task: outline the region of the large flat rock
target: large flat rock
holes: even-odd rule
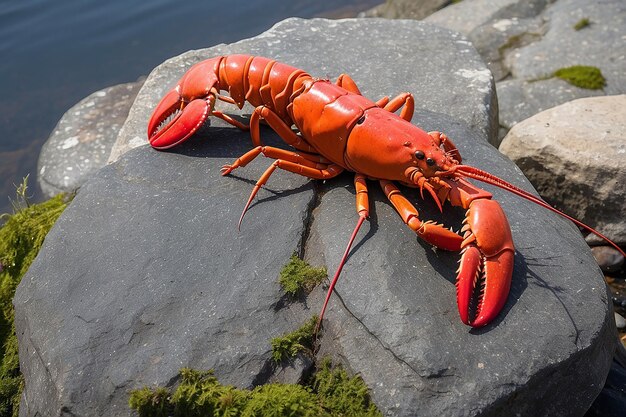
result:
[[[22,359],[21,369],[28,381],[20,413],[26,415],[129,416],[128,390],[146,385],[174,383],[180,367],[214,369],[222,382],[247,387],[266,381],[272,365],[270,339],[298,328],[304,317],[277,307],[283,295],[277,280],[280,269],[300,247],[314,195],[311,183],[302,177],[278,173],[251,209],[254,214],[238,233],[237,221],[253,183],[267,167],[267,161],[258,161],[230,178],[220,178],[219,168],[247,150],[250,142],[247,133],[215,128],[210,139],[194,141],[171,153],[158,152],[148,147],[139,148],[117,163],[106,167],[82,187],[66,213],[46,239],[46,247],[23,280],[15,298]]]
[[[270,56],[301,67],[314,75],[333,78],[343,72],[352,74],[364,93],[374,99],[408,90],[415,92],[419,109],[413,121],[426,129],[446,131],[458,144],[468,164],[486,169],[528,190],[533,189],[517,168],[486,142],[496,132],[493,82],[479,56],[460,35],[416,21],[354,20],[337,21],[289,19],[256,38],[181,55],[161,65],[149,76],[118,139],[121,158],[86,183],[50,233],[39,256],[17,290],[15,302],[21,365],[26,382],[20,415],[128,416],[128,390],[154,384],[173,386],[179,367],[212,368],[221,382],[247,387],[276,379],[269,348],[270,338],[295,328],[320,309],[326,289],[317,287],[304,303],[286,303],[275,279],[293,251],[304,249],[305,257],[334,270],[356,220],[350,173],[314,187],[312,181],[278,171],[257,198],[238,233],[236,223],[252,185],[271,162],[262,157],[224,179],[218,169],[252,147],[248,135],[218,121],[185,144],[166,153],[143,146],[121,155],[131,145],[145,141],[145,128],[153,106],[190,65],[204,58],[227,53],[251,53]],[[319,356],[327,353],[364,378],[384,415],[582,415],[602,387],[612,360],[614,325],[602,276],[577,228],[560,218],[501,190],[492,190],[508,214],[517,248],[512,290],[501,316],[485,329],[473,330],[461,324],[456,310],[454,276],[458,255],[433,250],[407,228],[371,182],[372,218],[358,237],[326,317]],[[461,212],[447,208],[441,217],[431,203],[407,190],[425,218],[438,218],[458,228]],[[261,136],[273,145],[277,138],[265,127]]]

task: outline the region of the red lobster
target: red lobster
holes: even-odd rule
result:
[[[474,327],[484,326],[495,318],[506,302],[511,282],[515,251],[509,224],[503,210],[490,193],[471,184],[465,178],[471,178],[503,188],[559,214],[605,239],[600,233],[551,207],[537,197],[482,170],[461,164],[461,155],[451,140],[444,133],[424,131],[410,123],[414,110],[414,99],[410,93],[403,93],[391,100],[387,97],[375,102],[362,96],[354,81],[347,75],[341,75],[336,83],[312,77],[302,70],[265,58],[246,55],[232,55],[212,58],[194,65],[156,107],[148,126],[149,143],[156,149],[168,149],[189,138],[213,115],[239,128],[250,130],[254,148],[223,168],[222,176],[244,166],[261,154],[275,160],[256,183],[239,220],[240,224],[252,200],[274,171],[278,168],[316,179],[329,179],[346,170],[355,172],[356,206],[359,219],[328,291],[318,322],[322,321],[327,304],[359,228],[369,213],[367,179],[378,180],[386,195],[405,223],[423,239],[436,247],[452,251],[462,251],[456,284],[458,308],[462,322]],[[403,195],[394,182],[418,188],[429,193],[441,209],[445,201],[467,210],[461,236],[435,222],[421,220],[415,206]],[[243,107],[245,100],[255,106],[248,126],[214,108],[217,99]],[[294,151],[263,145],[260,136],[260,119],[265,121]],[[229,96],[220,95],[221,90],[228,90]],[[300,134],[291,130],[295,124]]]

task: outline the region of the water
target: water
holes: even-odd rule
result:
[[[154,0],[150,1],[124,0],[97,1],[93,0],[30,0],[12,1],[0,0],[0,213],[10,212],[9,198],[15,196],[15,186],[30,172],[30,189],[35,201],[41,198],[35,179],[37,159],[41,147],[65,111],[90,93],[112,85],[136,80],[166,59],[186,51],[239,40],[259,34],[286,17],[350,17],[383,1],[381,0],[268,0],[192,1]]]

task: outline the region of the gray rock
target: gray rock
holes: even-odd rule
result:
[[[304,249],[305,256],[334,270],[356,220],[350,174],[324,183],[317,195],[310,180],[278,171],[260,193],[238,233],[235,225],[251,187],[270,162],[262,157],[227,178],[219,177],[219,168],[251,148],[248,134],[214,120],[210,129],[169,152],[157,152],[146,146],[132,150],[87,182],[48,236],[38,257],[20,285],[14,300],[21,366],[26,381],[21,410],[22,415],[130,416],[127,401],[129,390],[147,385],[174,385],[179,367],[212,368],[221,382],[246,387],[274,380],[297,380],[308,364],[294,362],[295,372],[273,367],[268,340],[300,325],[321,307],[326,289],[317,287],[304,303],[285,303],[276,279],[292,252]],[[376,183],[371,183],[372,216],[357,240],[327,313],[318,358],[327,353],[364,378],[384,415],[531,415],[584,412],[601,388],[612,360],[614,327],[603,279],[577,228],[557,216],[500,190],[492,190],[508,215],[518,251],[511,294],[500,317],[485,329],[471,330],[459,322],[453,277],[459,255],[437,251],[420,242],[386,203]],[[410,90],[424,92],[414,121],[426,129],[447,131],[458,144],[467,163],[489,170],[526,189],[533,190],[518,169],[486,142],[493,129],[492,83],[478,57],[464,40],[442,29],[411,21],[355,20],[338,21],[288,19],[258,38],[189,53],[163,64],[152,73],[137,98],[119,139],[142,141],[149,113],[158,99],[194,61],[217,54],[241,52],[269,55],[309,70],[314,75],[334,77],[343,71],[352,73],[366,95],[374,97]],[[461,212],[447,208],[443,216],[409,189],[406,194],[419,203],[423,218],[440,218],[457,227]],[[356,33],[373,34],[367,46],[357,42]],[[277,137],[264,127],[262,136],[272,145]],[[420,61],[435,63],[420,68]],[[295,31],[299,38],[283,35]]]
[[[605,386],[594,402],[591,407],[585,415],[585,417],[622,417],[626,408],[626,369],[623,364],[616,360],[612,364],[611,369],[607,377]],[[619,348],[625,349],[619,340]]]
[[[65,113],[42,148],[39,156],[37,180],[45,196],[50,197],[62,192],[72,192],[82,185],[91,175],[106,164],[111,150],[121,127],[125,121],[133,101],[143,83],[143,78],[135,82],[118,85],[95,92],[79,102]]]
[[[494,75],[497,85],[500,112],[499,117],[501,128],[500,139],[492,142],[496,147],[513,125],[541,111],[574,99],[600,95],[620,94],[626,92],[626,59],[623,53],[626,36],[626,4],[621,0],[606,0],[599,2],[589,2],[585,0],[531,1],[509,0],[466,0],[436,12],[424,20],[465,34],[476,47]],[[587,90],[576,87],[562,80],[549,77],[558,69],[574,65],[590,65],[600,68],[607,80],[607,86],[602,90]],[[575,30],[574,26],[581,18],[588,18],[592,24],[581,30]]]
[[[440,9],[448,4],[450,0],[387,0],[386,2],[367,11],[360,13],[358,17],[379,17],[395,19],[422,19]]]
[[[539,15],[550,1],[546,0],[466,0],[450,5],[427,17],[425,21],[453,30],[458,31],[468,36],[475,30],[482,26],[495,23],[504,19],[525,18],[533,17]]]
[[[498,134],[497,105],[493,78],[470,43],[459,34],[434,26],[407,20],[390,21],[383,19],[347,19],[339,21],[286,19],[253,40],[244,40],[231,45],[218,45],[208,50],[191,51],[166,61],[151,74],[142,88],[112,150],[110,161],[115,160],[127,150],[146,143],[146,125],[155,106],[163,95],[175,85],[186,69],[200,60],[221,54],[242,53],[264,55],[303,69],[315,76],[334,79],[344,71],[352,76],[365,96],[375,99],[387,95],[392,97],[405,91],[415,94],[417,108],[448,114],[454,109],[455,118],[484,133],[485,138],[496,139]],[[323,44],[324,48],[316,46],[317,55],[311,51],[311,45]],[[331,48],[333,41],[338,43],[337,48]],[[244,113],[250,113],[251,108],[244,108]],[[366,42],[362,34],[367,34]]]
[[[468,36],[485,61],[488,67],[492,72],[496,81],[500,81],[510,75],[510,70],[504,63],[505,59],[508,54],[524,45],[534,42],[541,38],[546,28],[546,26],[541,18],[520,18],[515,17],[497,20],[488,24],[480,26],[473,30]]]
[[[127,416],[129,390],[147,385],[173,385],[180,368],[214,369],[221,382],[247,388],[274,379],[270,339],[297,329],[312,313],[303,313],[299,303],[280,308],[282,292],[277,280],[280,269],[300,247],[314,195],[311,181],[295,175],[275,174],[267,190],[263,190],[239,233],[236,222],[253,184],[269,164],[261,158],[229,178],[221,178],[218,169],[251,148],[248,133],[215,125],[210,138],[198,138],[168,154],[145,147],[134,150],[115,164],[102,169],[83,186],[46,241],[46,247],[23,280],[14,300],[20,345],[21,369],[27,381],[20,415]],[[271,144],[275,135],[264,132]],[[285,378],[294,379],[293,372],[285,372]]]
[[[616,328],[621,330],[622,329],[626,328],[626,319],[619,314],[618,313],[614,313],[614,316],[616,324]]]
[[[618,243],[626,243],[626,171],[626,132],[624,122],[626,118],[626,95],[619,95],[575,100],[540,113],[515,125],[502,142],[500,150],[518,165],[547,201],[599,231]],[[593,242],[601,241],[594,237]]]
[[[622,94],[626,92],[626,58],[623,53],[626,36],[626,3],[620,0],[610,0],[592,3],[582,0],[565,1],[561,0],[546,8],[542,17],[547,23],[548,28],[545,35],[540,40],[513,51],[507,55],[506,66],[511,72],[513,79],[498,83],[498,90],[500,101],[500,125],[509,130],[515,123],[543,110],[574,99],[592,96]],[[598,67],[608,81],[603,90],[588,90],[579,88],[555,78],[542,80],[559,69],[574,65],[588,65]],[[589,27],[577,31],[572,27],[582,18],[588,18],[591,22]]]

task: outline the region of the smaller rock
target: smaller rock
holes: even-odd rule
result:
[[[624,317],[617,313],[614,313],[614,316],[617,329],[621,329],[619,330],[626,328],[626,320]]]
[[[93,93],[69,109],[60,120],[40,152],[38,164],[38,182],[45,196],[50,197],[62,192],[72,192],[82,185],[90,176],[106,164],[111,150],[121,127],[126,119],[130,108],[144,80],[140,79],[134,82],[113,86]]]
[[[619,270],[624,264],[624,256],[618,251],[614,248],[610,246],[597,246],[591,248],[592,253],[598,264],[603,272],[608,273],[615,272]]]
[[[502,141],[499,150],[517,164],[547,202],[597,230],[618,244],[626,244],[626,145],[626,124],[626,94],[578,99],[546,110],[516,124]],[[593,243],[604,242],[592,234],[586,241]]]

